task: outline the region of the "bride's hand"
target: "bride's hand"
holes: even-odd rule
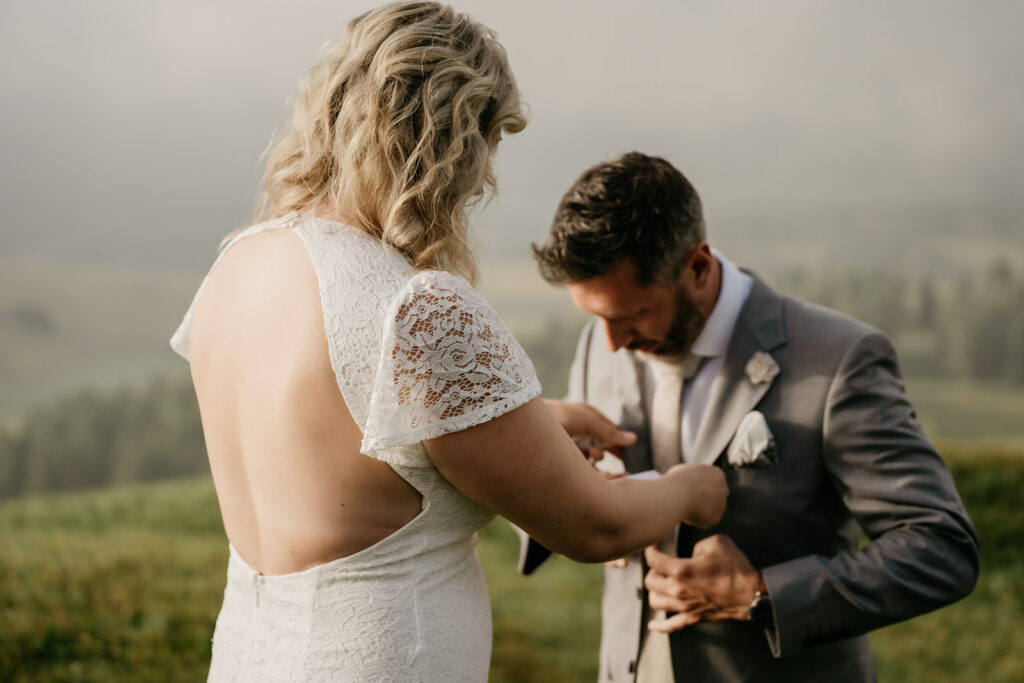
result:
[[[577,445],[587,458],[593,462],[601,460],[605,451],[617,453],[620,447],[629,446],[636,442],[636,434],[622,430],[593,406],[580,402],[570,402],[553,399],[544,399],[544,403],[569,435],[573,437]]]
[[[672,468],[663,476],[667,479],[675,479],[673,485],[683,487],[683,495],[687,512],[682,522],[691,526],[705,529],[716,525],[721,519],[726,508],[726,502],[729,492],[724,473],[721,469],[713,466],[700,464],[680,464]],[[629,565],[626,557],[604,563],[608,567],[621,568]]]
[[[664,476],[677,478],[685,488],[684,493],[687,503],[687,511],[682,521],[692,526],[704,529],[712,527],[720,521],[725,511],[729,491],[723,470],[714,466],[701,464],[682,464],[672,467]]]

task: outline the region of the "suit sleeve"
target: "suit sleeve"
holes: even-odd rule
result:
[[[593,332],[595,321],[591,320],[584,328],[579,339],[574,359],[570,368],[568,392],[564,400],[570,401],[586,401],[586,371],[589,355],[589,348]],[[552,556],[552,552],[531,538],[519,528],[514,527],[520,538],[520,552],[518,566],[518,572],[524,575],[530,575]]]
[[[826,469],[840,497],[870,541],[864,548],[830,557],[806,556],[762,570],[775,609],[775,632],[768,637],[775,657],[790,655],[817,644],[856,635],[942,607],[969,594],[977,581],[979,569],[978,539],[959,498],[947,466],[920,429],[904,390],[892,345],[885,336],[875,332],[858,340],[845,355],[828,391],[823,430],[823,447]]]

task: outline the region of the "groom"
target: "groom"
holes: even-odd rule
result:
[[[587,170],[562,198],[547,243],[534,249],[542,275],[551,283],[566,284],[575,304],[595,317],[582,332],[570,378],[569,399],[591,403],[639,439],[621,452],[628,471],[663,470],[677,462],[715,463],[725,470],[731,493],[725,518],[709,532],[680,526],[677,536],[605,570],[600,681],[875,681],[867,631],[933,610],[968,595],[976,582],[979,566],[977,540],[945,464],[921,431],[904,391],[891,342],[876,329],[832,311],[775,293],[753,273],[740,270],[706,243],[701,203],[691,184],[665,160],[634,153]],[[525,545],[520,568],[530,574],[549,553],[532,540]]]

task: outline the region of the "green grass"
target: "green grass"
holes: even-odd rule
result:
[[[212,484],[206,477],[61,496],[38,496],[0,505],[0,681],[180,681],[205,679],[210,654],[210,639],[223,591],[227,549]],[[525,579],[514,572],[517,542],[511,527],[499,519],[481,534],[480,550],[494,602],[495,636],[492,682],[533,680],[540,669],[551,682],[595,679],[599,613],[600,567],[581,566],[559,557],[537,578]]]
[[[201,680],[209,659],[209,640],[223,590],[226,548],[212,485],[203,479],[75,495],[39,497],[0,506],[0,681]]]
[[[1010,450],[980,450],[976,448],[950,446],[943,449],[963,500],[981,541],[982,573],[976,590],[964,600],[941,610],[874,632],[872,639],[881,680],[905,683],[951,683],[956,681],[1015,682],[1024,680],[1024,652],[1019,648],[1024,639],[1024,508],[1020,504],[1020,493],[1024,488],[1024,453]]]
[[[1020,493],[1024,488],[1024,457],[1019,452],[1007,451],[980,454],[969,448],[950,448],[946,450],[959,490],[981,540],[982,552],[982,574],[977,589],[966,599],[943,610],[879,631],[873,638],[877,656],[889,680],[950,682],[972,680],[997,682],[1024,681],[1024,652],[1019,648],[1024,639],[1024,509],[1020,502]],[[927,668],[917,667],[915,661],[928,661]]]
[[[555,683],[597,680],[602,566],[577,564],[561,556],[554,558],[532,577],[523,577],[515,572],[518,555],[518,538],[509,524],[499,518],[482,533],[479,549],[491,596],[494,631],[490,682],[495,683],[513,683],[542,680]]]
[[[61,496],[42,496],[0,504],[0,681],[173,681],[203,679],[208,665],[211,633],[223,590],[227,551],[212,485],[204,478]],[[981,680],[995,682],[1024,681],[1024,545],[1024,509],[1018,501],[1024,486],[1024,454],[948,451],[958,486],[982,540],[984,569],[977,591],[958,604],[872,634],[881,680],[896,682]],[[596,680],[601,569],[558,558],[531,579],[514,574],[517,542],[509,526],[500,519],[481,533],[480,552],[490,588],[495,625],[491,680],[498,683],[518,681],[591,681]]]
[[[1024,569],[1019,566],[985,570],[975,592],[965,600],[934,613],[880,630],[871,635],[881,680],[902,683],[950,683],[966,681],[983,681],[987,683],[1014,683],[1024,680],[1024,656],[1019,649],[1024,636]]]

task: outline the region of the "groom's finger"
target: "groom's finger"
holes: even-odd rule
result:
[[[672,615],[664,619],[659,619],[651,620],[648,624],[648,628],[653,631],[664,633],[670,633],[692,625],[698,623],[702,618],[702,613],[689,613],[682,612]]]
[[[652,569],[648,571],[644,578],[644,586],[649,592],[662,594],[680,599],[694,597],[699,595],[696,591],[691,589],[686,583],[672,576],[667,575]]]
[[[576,433],[589,435],[609,447],[629,446],[636,442],[637,435],[632,432],[620,430],[618,426],[592,405],[584,403],[565,403],[562,408],[572,411],[574,415],[573,426]]]
[[[590,423],[595,435],[614,443],[624,440],[628,442],[620,445],[628,445],[635,442],[636,436],[634,433],[620,430],[617,424],[612,421],[593,405],[582,402],[578,404],[590,417]]]
[[[676,598],[658,593],[649,593],[648,602],[652,609],[661,610],[668,612],[702,613],[711,610],[716,609],[716,606],[699,597],[681,598]]]
[[[748,611],[745,607],[743,608],[721,609],[717,608],[704,614],[703,619],[707,621],[748,620]]]
[[[652,572],[677,579],[685,579],[691,575],[694,561],[690,559],[674,557],[660,551],[657,547],[652,545],[647,547],[644,552],[646,561]]]
[[[652,608],[673,611],[690,611],[696,607],[702,607],[711,604],[703,594],[677,579],[652,572],[648,572],[643,583],[649,594],[648,599]]]

